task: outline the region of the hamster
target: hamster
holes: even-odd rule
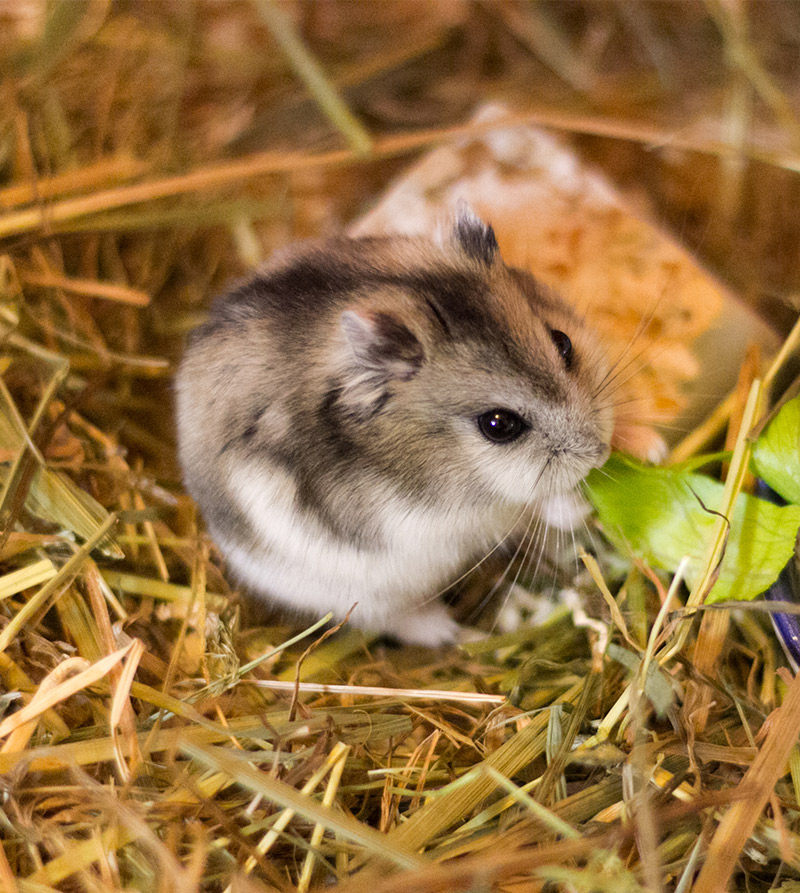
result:
[[[354,625],[432,647],[455,639],[460,629],[436,596],[551,499],[570,492],[590,470],[606,461],[612,429],[612,410],[607,396],[608,368],[593,334],[573,308],[527,274],[503,264],[492,228],[464,209],[441,240],[391,236],[304,242],[282,252],[213,305],[209,319],[191,334],[176,380],[179,456],[187,486],[236,579],[257,594],[297,610],[343,617],[355,603]]]

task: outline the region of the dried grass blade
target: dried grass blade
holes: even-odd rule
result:
[[[339,661],[343,660],[365,646],[365,636],[361,631],[351,629],[343,632],[333,640],[325,643],[314,652],[303,662],[300,673],[300,680],[305,681],[321,674],[329,674]],[[279,680],[295,682],[296,671],[294,665],[278,674]]]
[[[590,92],[593,88],[596,77],[591,65],[587,63],[583,53],[573,48],[573,43],[563,29],[557,25],[554,16],[552,20],[543,6],[526,6],[500,5],[496,8],[502,19],[519,40],[544,64],[552,70],[578,93]]]
[[[710,844],[706,860],[693,889],[695,893],[722,893],[727,889],[728,881],[777,781],[785,773],[789,756],[800,734],[800,675],[793,677],[777,716],[773,715],[765,740],[739,787],[740,792],[749,792],[735,802],[723,817]]]
[[[49,708],[93,684],[106,675],[134,649],[135,642],[100,660],[73,676],[52,686],[53,678],[62,678],[67,662],[79,660],[82,667],[86,662],[81,658],[71,658],[60,665],[45,678],[30,703],[0,723],[0,737],[4,737],[32,722],[37,722],[40,715]],[[11,752],[4,747],[2,752]]]
[[[592,853],[601,852],[628,836],[615,828],[613,831],[597,834],[587,834],[576,839],[564,839],[554,844],[520,848],[500,846],[442,864],[433,863],[410,876],[403,874],[388,877],[365,871],[339,887],[345,893],[405,893],[409,890],[431,893],[450,893],[454,891],[484,891],[487,884],[500,882],[523,873],[529,874],[540,867],[564,865],[576,859],[584,859]],[[525,891],[540,891],[543,887],[526,879]],[[515,889],[510,886],[496,889]],[[475,884],[480,880],[481,886]]]
[[[283,652],[286,648],[290,647],[308,636],[319,629],[330,621],[333,615],[329,612],[313,624],[288,640],[240,667],[235,674],[237,681],[244,675],[254,669],[266,660]],[[293,682],[293,688],[297,683]]]
[[[789,760],[789,765],[795,802],[800,807],[800,748],[796,744],[792,749]]]
[[[56,535],[29,533],[21,532],[10,532],[7,536],[5,544],[0,549],[0,561],[5,562],[22,554],[37,548],[63,544],[63,539]]]
[[[581,548],[579,556],[601,593],[609,609],[614,624],[622,634],[626,642],[636,651],[640,650],[638,645],[630,636],[625,619],[617,603],[603,578],[602,573],[596,559]]]
[[[438,702],[444,701],[475,704],[501,704],[507,701],[507,696],[475,692],[433,689],[400,689],[378,686],[367,686],[302,682],[297,685],[287,680],[243,680],[249,684],[269,690],[292,692],[296,686],[300,692],[308,692],[330,694],[343,694],[362,697],[387,697],[401,700],[432,700]]]
[[[691,889],[691,884],[694,877],[697,864],[704,845],[704,840],[701,835],[692,848],[689,858],[679,879],[679,881],[675,889],[675,893],[688,893]]]
[[[35,474],[32,481],[26,505],[33,514],[52,521],[61,527],[72,531],[80,538],[86,540],[91,536],[97,525],[103,523],[109,516],[108,512],[86,491],[77,486],[68,476],[42,466]],[[122,550],[109,538],[98,543],[97,546],[106,557],[120,559],[124,557]]]
[[[36,690],[37,686],[18,664],[11,659],[8,654],[4,653],[0,655],[0,676],[8,691],[18,691],[33,694]],[[69,728],[61,717],[54,710],[48,710],[43,714],[42,721],[56,742],[69,736],[70,732]]]
[[[5,449],[16,451],[27,447],[39,464],[44,464],[44,458],[36,445],[33,441],[17,406],[3,379],[0,377],[0,397],[2,397],[4,411],[0,413],[0,442]]]
[[[136,833],[129,829],[116,826],[105,830],[99,835],[99,839],[93,838],[72,843],[68,851],[52,859],[45,865],[21,881],[21,893],[35,892],[53,889],[44,884],[59,884],[68,877],[87,868],[99,859],[98,848],[107,853],[114,852],[129,844],[137,838]]]
[[[793,326],[789,334],[771,364],[764,377],[764,388],[768,391],[773,382],[785,364],[788,358],[797,351],[800,346],[800,318]]]
[[[48,353],[47,362],[57,367],[41,399],[29,431],[25,427],[14,402],[0,378],[0,396],[3,402],[3,409],[0,413],[0,447],[17,452],[17,457],[9,470],[0,471],[3,482],[3,494],[0,498],[0,510],[9,510],[13,501],[13,490],[22,480],[26,460],[35,459],[38,467],[32,471],[25,497],[25,506],[34,514],[75,533],[84,540],[91,537],[96,527],[108,518],[108,512],[87,492],[79,487],[67,476],[46,467],[42,456],[31,440],[31,435],[67,370],[67,364],[62,360],[58,364]],[[101,543],[101,550],[110,557],[124,558],[124,554],[112,541]]]
[[[353,164],[364,160],[352,149],[337,149],[325,152],[263,152],[232,161],[196,169],[189,173],[110,189],[55,202],[47,207],[23,209],[0,217],[0,239],[33,231],[46,226],[52,231],[68,229],[70,222],[117,208],[141,204],[161,198],[209,190],[269,174]],[[410,153],[444,141],[472,137],[517,126],[536,124],[558,130],[609,137],[652,145],[665,145],[712,155],[729,155],[733,151],[726,142],[710,140],[705,134],[698,137],[679,137],[674,132],[637,121],[615,120],[603,115],[590,116],[565,113],[561,110],[539,108],[485,122],[419,131],[374,139],[372,158],[389,158]],[[789,170],[800,171],[800,155],[749,145],[743,149],[747,156]]]
[[[699,680],[703,677],[715,678],[723,648],[727,640],[731,617],[730,612],[722,610],[705,613],[702,617],[693,652],[694,666],[698,677],[688,683],[684,708],[685,716],[691,716],[696,735],[702,733],[707,725],[712,699],[712,688]],[[735,393],[735,402],[724,446],[725,450],[734,450],[742,428],[741,420],[746,407],[750,389],[757,375],[760,364],[760,351],[756,345],[751,345],[740,370]],[[745,466],[741,481],[753,481]],[[723,475],[727,474],[727,468],[723,464]]]
[[[489,822],[518,802],[518,797],[509,794],[492,803],[457,829],[453,836],[456,840],[462,835],[466,835],[479,830]],[[540,784],[540,778],[536,778],[526,784],[516,787],[516,791],[528,794]],[[447,856],[452,855],[449,850]]]
[[[332,749],[321,766],[314,772],[301,789],[301,794],[310,795],[328,772],[342,761],[342,755],[347,753],[349,749],[348,745],[338,741]],[[285,808],[279,815],[268,832],[258,843],[256,848],[258,853],[262,856],[266,855],[294,817],[295,811],[290,808]],[[251,855],[245,863],[243,870],[245,874],[250,874],[257,864],[256,859]],[[223,893],[232,893],[232,885],[229,885]]]
[[[39,287],[56,288],[84,297],[97,298],[138,307],[148,306],[152,297],[147,293],[129,286],[116,283],[70,277],[53,272],[43,272],[23,271],[18,274],[22,283]]]
[[[38,179],[32,183],[17,183],[0,190],[0,208],[8,209],[14,206],[56,198],[75,192],[92,191],[138,177],[147,170],[148,165],[129,156],[118,156],[93,162],[75,170],[71,170]]]
[[[56,575],[57,569],[47,557],[36,562],[4,575],[0,579],[0,600],[8,598],[34,586],[44,583]]]
[[[286,710],[261,716],[249,716],[228,720],[228,726],[217,725],[198,714],[198,725],[177,729],[163,729],[155,734],[149,744],[150,751],[155,753],[175,750],[179,740],[188,740],[201,745],[229,741],[233,735],[238,739],[273,739],[275,735],[287,737],[318,734],[329,728],[330,714],[319,714],[306,721],[288,722]],[[85,766],[115,760],[117,742],[111,737],[69,742],[32,749],[21,755],[0,755],[0,775],[9,772],[20,763],[25,763],[31,771],[51,771],[70,766]],[[396,716],[377,717],[360,712],[346,715],[337,714],[338,733],[344,742],[360,744],[372,740],[384,740],[390,737],[407,734],[412,730],[408,717]],[[119,743],[119,747],[126,759],[132,755],[132,743],[124,740]],[[131,685],[131,694],[136,697],[140,682]],[[145,742],[147,735],[143,733],[138,736],[139,747]]]
[[[270,30],[276,41],[289,59],[295,71],[314,97],[320,108],[358,154],[368,155],[373,142],[364,127],[347,106],[316,60],[308,50],[296,32],[288,15],[274,0],[254,0],[258,13]]]
[[[211,769],[224,772],[241,785],[285,807],[292,808],[297,814],[363,846],[373,857],[392,862],[403,868],[420,868],[427,864],[427,860],[393,840],[347,815],[323,806],[290,786],[256,769],[242,759],[235,759],[219,747],[200,746],[184,739],[180,741],[180,748],[189,756]]]
[[[537,801],[546,804],[552,800],[556,789],[560,791],[562,795],[555,799],[564,799],[566,795],[566,783],[563,774],[573,749],[576,737],[586,718],[591,700],[598,691],[600,678],[598,674],[593,673],[587,677],[586,684],[568,721],[567,726],[556,746],[550,751],[550,741],[555,711],[551,711],[550,721],[548,727],[548,745],[547,749],[548,766],[541,778],[536,794]],[[558,727],[560,731],[560,717]]]
[[[63,566],[55,576],[30,598],[3,630],[0,634],[0,653],[6,650],[27,622],[47,601],[57,591],[66,587],[79,570],[84,561],[88,558],[91,552],[98,544],[104,540],[116,522],[116,515],[109,515],[104,523],[97,529],[93,535]]]
[[[105,829],[102,833],[87,840],[72,842],[70,848],[25,879],[25,883],[45,881],[56,884],[77,873],[85,870],[109,853],[117,851],[133,841],[137,841],[148,851],[147,855],[156,860],[162,876],[169,879],[169,884],[161,888],[176,892],[185,889],[182,883],[183,875],[179,860],[140,815],[76,768],[76,773],[82,781],[84,787],[91,791],[97,801],[115,816],[112,827]]]
[[[752,384],[742,418],[722,496],[721,503],[717,510],[718,516],[712,529],[712,535],[707,547],[704,573],[691,590],[686,602],[686,607],[694,607],[702,603],[710,591],[717,576],[723,556],[729,528],[728,518],[732,516],[734,504],[738,496],[747,473],[752,446],[748,438],[754,424],[764,391],[762,381],[755,379]],[[692,623],[691,617],[687,617],[681,623],[672,641],[663,649],[658,658],[662,666],[681,650]]]
[[[115,738],[117,738],[117,730],[121,727],[130,734],[135,731],[134,716],[130,703],[130,692],[134,677],[144,650],[144,644],[141,640],[137,639],[132,642],[130,654],[118,679],[114,681],[112,688],[114,689],[109,720]],[[135,737],[129,738],[126,734],[126,740],[130,740],[132,760],[134,764],[141,758]],[[117,746],[117,761],[124,778],[129,774]]]
[[[0,888],[6,893],[18,893],[19,889],[14,875],[12,871],[6,855],[4,847],[0,845]]]
[[[317,823],[314,828],[309,843],[310,847],[305,859],[297,887],[298,893],[307,893],[311,882],[315,859],[315,850],[320,846],[325,830],[324,824]],[[331,771],[322,801],[322,805],[329,808],[333,807],[338,789],[346,762],[349,746],[341,754]]]
[[[388,837],[395,844],[412,851],[418,851],[436,836],[458,821],[496,789],[497,783],[489,773],[480,773],[466,783],[459,781],[441,791],[403,824],[389,832]],[[535,716],[530,723],[495,751],[480,765],[499,772],[502,776],[509,777],[544,752],[546,731],[548,726],[549,710],[545,709]],[[582,681],[573,686],[558,699],[556,703],[576,703],[586,683]]]
[[[717,437],[723,429],[731,415],[735,401],[735,392],[731,392],[722,402],[718,404],[705,421],[690,432],[674,446],[669,455],[669,464],[680,464],[693,456]]]
[[[579,832],[549,809],[533,798],[525,791],[510,781],[507,777],[490,766],[485,770],[494,781],[507,792],[514,801],[521,805],[546,827],[556,834],[568,839],[576,839],[580,837]]]
[[[781,126],[791,137],[794,148],[800,147],[800,124],[790,101],[770,72],[760,61],[753,43],[746,38],[746,30],[739,26],[739,17],[735,14],[736,7],[726,3],[707,0],[705,5],[718,27],[725,42],[728,59],[744,74],[754,90],[775,115]]]
[[[133,595],[154,598],[165,602],[188,603],[192,600],[192,586],[177,584],[102,567],[100,572],[106,583],[111,587]],[[228,602],[227,598],[221,594],[205,592],[205,597],[214,604],[221,605]]]
[[[747,439],[757,415],[763,392],[763,383],[756,378],[752,383],[741,421],[723,493],[722,503],[718,510],[725,518],[718,518],[715,530],[715,539],[711,545],[706,574],[693,590],[687,601],[687,605],[697,604],[707,595],[708,581],[720,562],[728,525],[725,519],[732,515],[734,503],[740,491],[747,471],[752,446]]]
[[[137,644],[123,671],[115,667],[110,674],[112,694],[112,706],[110,720],[112,735],[116,741],[117,729],[129,745],[131,766],[135,767],[141,760],[141,754],[138,743],[136,719],[130,700],[130,687],[144,647],[140,640],[135,640]],[[113,653],[116,643],[106,600],[104,594],[102,578],[96,566],[91,565],[85,577],[85,583],[96,625],[99,639],[104,651],[108,654]],[[118,744],[116,750],[116,760],[123,778],[128,778],[128,769]]]

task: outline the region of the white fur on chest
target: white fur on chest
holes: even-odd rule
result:
[[[507,517],[492,517],[492,512],[427,510],[395,498],[387,501],[387,508],[382,512],[380,545],[373,548],[361,548],[336,540],[322,525],[295,507],[293,480],[281,472],[245,466],[232,471],[229,481],[230,495],[250,522],[264,548],[249,549],[229,543],[224,530],[213,531],[234,572],[252,588],[296,609],[319,612],[333,611],[340,618],[358,601],[353,620],[359,626],[383,630],[391,629],[396,615],[411,613],[427,602],[432,602],[440,590],[453,583],[468,561],[487,553],[512,527]]]

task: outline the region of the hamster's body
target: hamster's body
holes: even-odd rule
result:
[[[214,305],[209,321],[193,333],[177,379],[180,455],[187,484],[236,577],[256,592],[296,609],[343,616],[355,602],[354,624],[433,645],[453,638],[457,628],[435,596],[506,535],[540,502],[570,489],[607,455],[612,416],[601,395],[606,368],[590,333],[574,311],[527,276],[502,264],[491,230],[471,216],[461,216],[448,243],[396,237],[306,243],[286,251]]]

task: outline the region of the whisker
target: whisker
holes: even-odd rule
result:
[[[479,604],[478,610],[483,610],[496,594],[506,583],[507,577],[525,543],[528,536],[536,537],[541,520],[537,513],[534,509],[525,530],[521,536],[514,553],[506,564],[502,573]],[[507,595],[496,614],[492,629],[494,630],[512,589],[516,582],[516,579],[509,588]],[[532,535],[531,526],[536,522]]]
[[[624,400],[618,400],[608,403],[595,406],[591,409],[592,414],[597,414],[604,410],[617,408],[621,406],[636,403],[645,403],[650,400],[650,396],[640,396],[636,397],[632,397]]]
[[[488,552],[487,552],[468,569],[433,595],[425,599],[421,604],[427,604],[439,598],[454,586],[461,582],[476,570],[496,552],[514,532],[525,513],[529,509],[529,505],[523,505],[518,516],[514,520],[508,530]]]
[[[608,391],[612,384],[616,382],[615,387],[609,392],[613,394],[645,368],[648,364],[651,365],[655,357],[649,356],[647,360],[634,368],[624,379],[619,380],[619,377],[626,372],[651,349],[652,344],[648,343],[636,354],[628,359],[611,377],[606,377],[601,385],[597,386],[592,394],[595,400]]]
[[[526,511],[531,511],[531,517],[526,526],[526,530],[500,579],[491,589],[469,616],[470,619],[481,612],[491,597],[502,583],[508,570],[516,559],[524,539],[537,515],[536,509],[532,506],[533,498],[543,477],[551,463],[552,456],[543,465],[532,485],[530,500],[523,505],[518,516],[514,520],[510,528],[498,543],[466,572],[461,575],[433,596],[425,600],[424,604],[438,598],[445,592],[464,579],[475,570],[508,539],[517,528]]]
[[[545,553],[545,548],[546,543],[542,543],[543,547],[539,550],[535,567],[531,571],[531,564],[524,568],[526,574],[533,580],[538,576],[541,563]],[[555,528],[556,542],[556,561],[561,550],[561,538],[563,531],[559,528]],[[551,500],[557,489],[554,482],[552,481],[547,499]],[[561,506],[561,511],[563,514],[563,506]],[[552,580],[555,581],[555,573]],[[525,559],[527,562],[527,553]],[[551,595],[554,589],[551,591]]]
[[[655,318],[655,312],[662,301],[664,297],[663,291],[653,305],[649,313],[642,317],[628,344],[623,349],[615,361],[610,367],[601,381],[597,389],[599,393],[606,380],[615,370],[624,357],[637,341],[646,331]]]
[[[575,575],[577,576],[580,568],[580,564],[578,556],[578,548],[575,535],[575,528],[570,524],[569,531],[572,540],[573,552],[573,556],[575,564]],[[563,518],[563,509],[562,511],[562,520]],[[585,520],[582,520],[585,526]]]
[[[546,533],[546,527],[542,515],[537,515],[536,524],[532,532],[526,530],[526,538],[530,534],[522,558],[518,564],[514,578],[508,586],[504,599],[495,616],[492,630],[493,632],[513,592],[526,565],[530,553],[539,538],[539,532]],[[503,582],[512,566],[510,561],[502,576],[498,586]],[[543,542],[542,548],[538,549],[537,572],[541,558],[544,553]],[[526,542],[523,537],[521,544]]]
[[[594,537],[594,535],[590,526],[587,522],[586,518],[582,518],[581,520],[585,531],[587,535],[592,551],[596,553],[598,551],[598,547]]]
[[[539,511],[534,511],[523,535],[520,540],[520,544],[504,570],[500,578],[492,588],[484,603],[505,583],[509,571],[515,562],[526,539],[530,536],[521,561],[513,581],[509,586],[505,597],[495,616],[491,631],[495,629],[501,615],[518,581],[530,550],[538,536],[539,528],[544,529],[543,516]],[[545,473],[551,464],[553,457],[551,456],[545,463],[533,486],[532,491],[535,492]],[[531,524],[536,521],[533,531],[531,533]]]
[[[599,473],[606,477],[610,480],[619,485],[622,482],[618,478],[612,475],[612,474],[605,470],[605,466],[594,469],[594,470]]]

